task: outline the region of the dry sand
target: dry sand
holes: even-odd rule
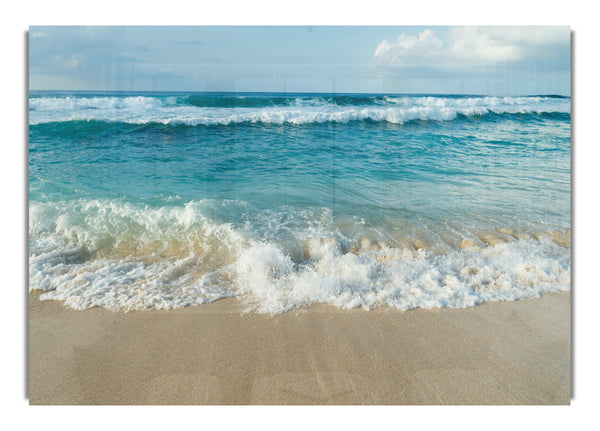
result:
[[[212,304],[175,310],[120,313],[99,309],[81,311],[67,310],[60,301],[38,301],[39,294],[30,293],[29,323],[29,404],[570,404],[570,294],[552,294],[536,299],[486,304],[468,309],[413,310],[406,312],[384,309],[371,311],[339,309],[322,305],[280,315],[243,314],[244,306],[236,299],[221,300]]]

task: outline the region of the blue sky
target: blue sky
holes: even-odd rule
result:
[[[301,26],[287,27],[78,27],[29,27],[29,87],[33,90],[186,91],[256,91],[289,92],[486,94],[503,95],[526,94],[553,94],[570,95],[570,32],[568,27],[428,27],[424,26],[316,27]]]

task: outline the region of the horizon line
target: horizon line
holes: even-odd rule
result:
[[[302,94],[321,95],[379,95],[412,96],[424,95],[433,96],[461,96],[490,97],[546,97],[571,98],[570,94],[568,95],[552,93],[544,94],[528,94],[474,93],[438,93],[416,92],[328,92],[294,91],[217,91],[213,90],[209,91],[193,90],[90,90],[41,89],[29,89],[28,92],[47,92],[84,93],[148,93],[157,94],[161,93],[170,94],[177,93],[186,94],[190,93],[203,94],[267,94],[290,95]]]

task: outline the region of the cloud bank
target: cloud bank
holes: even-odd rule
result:
[[[503,63],[514,63],[535,57],[550,56],[554,53],[569,45],[569,27],[453,27],[448,30],[443,37],[439,36],[436,30],[428,29],[424,30],[417,35],[410,35],[403,33],[394,41],[383,40],[376,48],[373,59],[373,64],[394,67],[437,67],[447,69],[458,69],[466,66],[477,67],[487,67]]]

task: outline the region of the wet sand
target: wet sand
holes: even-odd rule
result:
[[[29,306],[29,404],[500,404],[569,404],[571,379],[570,364],[570,295],[564,293],[513,302],[490,303],[467,309],[414,310],[402,312],[387,308],[370,311],[348,310],[322,305],[278,315],[244,314],[245,305],[235,298],[200,306],[174,310],[119,313],[98,308],[82,311],[66,309],[61,301],[38,301],[39,293],[31,292]]]

